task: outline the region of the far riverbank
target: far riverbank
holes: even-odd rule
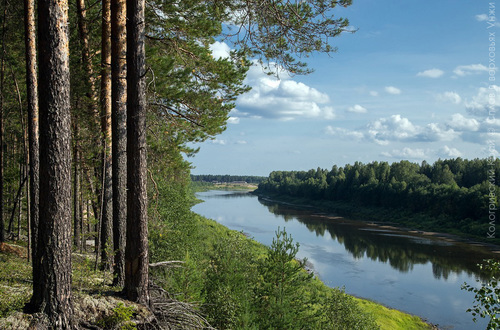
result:
[[[362,221],[368,223],[372,226],[384,229],[389,229],[404,232],[409,235],[417,235],[438,238],[446,241],[462,243],[474,246],[481,246],[500,256],[500,238],[491,239],[484,237],[469,236],[460,232],[444,230],[438,226],[432,226],[432,221],[427,221],[422,224],[416,221],[426,214],[417,214],[413,216],[402,210],[396,210],[379,207],[369,207],[357,205],[340,201],[335,201],[313,200],[305,198],[296,198],[288,196],[274,194],[264,193],[255,190],[248,192],[257,196],[261,199],[295,207],[311,210],[318,213],[322,213],[322,217],[327,221],[338,221],[339,218],[344,218],[349,220]]]

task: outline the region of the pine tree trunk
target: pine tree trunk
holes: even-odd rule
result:
[[[126,110],[127,95],[126,84],[126,4],[125,0],[111,0],[111,36],[112,102],[112,150],[113,218],[114,273],[114,285],[123,286],[125,279],[125,242],[127,207],[127,197],[126,186],[127,182],[126,153]]]
[[[87,96],[90,101],[89,111],[90,110],[92,116],[94,117],[96,126],[100,125],[99,124],[99,113],[95,103],[97,99],[97,95],[95,83],[94,72],[90,55],[90,51],[88,31],[86,19],[86,9],[84,0],[77,0],[78,29],[82,51],[82,61],[84,68],[88,85],[88,89]]]
[[[95,136],[96,141],[101,136],[100,131],[100,117],[99,110],[97,105],[98,97],[96,85],[96,81],[94,77],[94,71],[90,54],[89,37],[87,24],[85,0],[77,0],[78,29],[82,52],[82,62],[85,71],[87,82],[88,111],[92,119],[92,132],[98,132]],[[85,167],[85,174],[90,186],[91,192],[94,196],[101,196],[97,185],[93,185],[93,183],[89,169]],[[99,204],[96,199],[92,199],[92,205],[96,220],[100,218]],[[100,182],[100,173],[96,170],[92,174],[96,182]],[[99,235],[95,234],[95,247],[99,245]],[[97,255],[100,251],[96,251]],[[81,166],[83,168],[83,162]]]
[[[3,176],[4,168],[4,142],[3,144],[4,134],[3,120],[4,110],[4,86],[5,64],[5,42],[6,22],[7,10],[8,2],[5,0],[3,5],[4,5],[3,19],[2,30],[2,49],[0,57],[0,125],[0,243],[5,242],[5,233],[4,210],[4,174]]]
[[[72,311],[71,296],[71,180],[71,142],[70,90],[69,59],[68,0],[39,0],[38,5],[40,78],[39,95],[45,96],[39,99],[40,117],[40,217],[37,250],[37,257],[41,262],[40,273],[32,275],[40,277],[39,286],[32,288],[40,297],[35,306],[36,310],[46,313],[49,317],[51,327],[59,329],[68,329],[72,327],[71,320]]]
[[[82,167],[80,164],[79,169],[79,193],[80,191],[79,198],[79,203],[80,233],[81,233],[80,237],[81,241],[80,246],[80,252],[86,251],[87,244],[86,243],[86,238],[87,236],[85,232],[85,228],[84,224],[86,220],[88,221],[88,217],[86,218],[84,215],[87,210],[86,209],[84,210],[83,184],[83,174]],[[79,161],[81,165],[81,154],[80,152],[80,157],[78,161]]]
[[[34,0],[24,0],[25,37],[26,67],[26,80],[28,108],[28,140],[30,175],[29,189],[30,193],[30,232],[33,274],[39,274],[38,260],[34,258],[37,247],[37,240],[39,217],[39,140],[38,124],[39,116],[37,87],[38,89],[36,54],[36,39],[35,16],[35,5]]]
[[[111,252],[113,244],[112,235],[112,224],[113,220],[112,207],[112,179],[111,138],[111,15],[110,0],[102,0],[102,27],[101,70],[101,122],[103,142],[103,184],[104,182],[103,191],[102,217],[101,230],[101,268],[107,270],[111,269],[112,261],[112,254]]]
[[[145,32],[145,0],[127,0],[127,131],[127,226],[125,268],[125,292],[129,299],[145,304],[149,304],[148,279],[148,247],[146,171],[146,102],[145,69],[145,46],[144,42]]]
[[[80,209],[79,205],[80,193],[80,172],[78,164],[79,164],[79,151],[78,138],[79,134],[78,125],[78,117],[75,117],[74,128],[73,164],[74,168],[73,183],[73,243],[76,248],[80,248],[81,238],[80,239],[81,232],[81,228]]]

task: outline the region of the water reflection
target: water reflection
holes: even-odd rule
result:
[[[368,258],[372,260],[388,264],[393,268],[403,273],[412,272],[414,265],[431,263],[433,274],[436,279],[447,279],[453,274],[460,274],[465,273],[470,276],[476,275],[483,280],[488,280],[488,275],[480,272],[477,263],[484,259],[498,257],[493,253],[482,246],[472,246],[459,242],[423,235],[417,232],[406,232],[382,224],[368,223],[350,220],[325,214],[319,214],[307,209],[300,209],[290,205],[282,204],[259,197],[258,201],[272,213],[281,217],[286,221],[297,220],[318,236],[328,235],[333,239],[344,245],[345,249],[356,259]]]
[[[487,322],[481,319],[474,323],[470,314],[465,312],[472,304],[474,295],[459,288],[463,282],[474,284],[479,274],[475,264],[485,258],[491,258],[496,256],[484,248],[435,238],[431,236],[397,230],[391,227],[350,220],[316,212],[311,208],[299,208],[261,199],[246,192],[211,191],[197,194],[197,197],[206,201],[193,207],[193,211],[215,220],[231,229],[243,231],[261,243],[270,245],[277,227],[286,226],[287,230],[300,245],[300,257],[308,257],[319,277],[329,286],[345,286],[348,293],[376,301],[388,306],[421,316],[436,324],[440,324],[440,328],[462,330],[485,329]],[[484,280],[488,276],[480,275]]]

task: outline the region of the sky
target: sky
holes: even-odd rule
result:
[[[228,121],[226,130],[215,138],[192,146],[201,148],[197,155],[188,159],[193,166],[192,174],[268,175],[274,170],[306,170],[320,168],[331,169],[332,165],[342,166],[359,161],[365,163],[376,161],[396,162],[403,160],[418,162],[460,157],[468,159],[497,156],[500,147],[500,104],[500,75],[496,69],[496,53],[494,44],[497,32],[500,40],[500,3],[489,0],[354,0],[351,7],[335,9],[336,17],[347,17],[355,33],[344,33],[331,42],[339,51],[330,55],[314,54],[309,57],[307,64],[316,71],[306,76],[292,76],[280,74],[279,78],[265,75],[258,65],[251,68],[245,82],[252,87],[251,91],[239,97]],[[224,56],[230,48],[225,43],[216,43],[213,47],[214,56]],[[496,5],[498,5],[498,23],[496,16]]]

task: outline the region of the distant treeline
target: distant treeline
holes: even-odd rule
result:
[[[191,180],[194,182],[220,182],[224,183],[239,182],[255,183],[256,184],[260,183],[267,179],[267,177],[256,176],[236,175],[191,175]]]
[[[420,164],[403,161],[390,164],[386,162],[375,162],[364,164],[359,162],[342,167],[334,166],[329,170],[319,168],[306,171],[273,171],[267,180],[260,183],[256,193],[271,194],[316,200],[329,201],[333,204],[343,202],[361,209],[365,207],[398,209],[395,214],[387,214],[386,219],[414,225],[418,225],[415,221],[427,222],[427,229],[431,220],[431,228],[458,233],[471,234],[478,237],[491,238],[495,236],[497,197],[500,192],[498,175],[500,175],[500,160],[492,158],[468,160],[458,158],[447,160],[439,160],[431,165],[425,161]],[[409,217],[413,217],[411,221],[399,218]],[[422,215],[416,221],[415,213]]]

